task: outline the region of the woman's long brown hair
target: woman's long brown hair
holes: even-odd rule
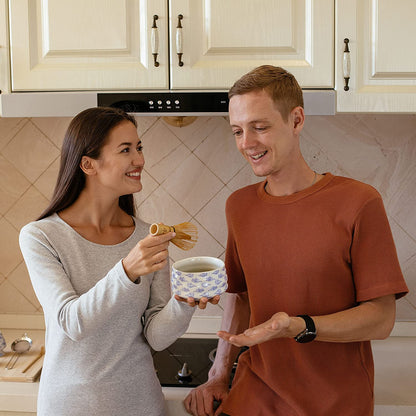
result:
[[[106,107],[89,108],[83,111],[73,118],[66,132],[62,146],[59,172],[52,198],[48,206],[42,213],[37,220],[42,219],[56,212],[61,211],[74,203],[85,186],[85,176],[80,167],[82,156],[86,156],[96,159],[100,156],[101,150],[111,130],[120,123],[124,121],[128,121],[132,123],[137,127],[136,119],[122,110]],[[129,215],[135,215],[135,206],[132,194],[119,196],[119,206]]]

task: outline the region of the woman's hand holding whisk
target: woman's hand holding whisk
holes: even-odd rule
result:
[[[168,250],[169,241],[175,237],[175,233],[171,232],[156,236],[149,235],[139,241],[136,245],[122,261],[123,266],[126,273],[130,280],[134,282],[141,276],[163,269],[167,264],[169,255]]]

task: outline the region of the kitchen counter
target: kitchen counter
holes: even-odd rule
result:
[[[12,382],[0,382],[0,416],[34,416],[36,413],[37,394],[39,386],[39,382],[32,383]],[[163,392],[165,397],[168,414],[170,416],[184,416],[188,415],[185,410],[182,403],[183,399],[191,390],[190,388],[185,388],[163,387]]]
[[[397,322],[391,336],[386,340],[372,342],[375,365],[375,416],[414,416],[416,412],[416,396],[414,389],[416,382],[416,362],[413,357],[416,350],[416,322]],[[33,416],[36,412],[36,402],[39,383],[0,382],[0,416]],[[163,389],[169,416],[186,416],[182,401],[191,389],[187,388],[164,387]],[[190,325],[190,329],[194,332],[188,332],[185,337],[212,337],[215,332],[217,325],[212,319],[203,319]],[[26,329],[28,333],[43,329],[41,322],[38,317],[31,330]],[[0,329],[5,330],[5,317],[0,315]],[[7,321],[16,326],[16,321],[7,316]],[[19,326],[19,331],[25,330],[25,326]]]

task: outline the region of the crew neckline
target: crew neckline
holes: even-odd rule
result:
[[[334,175],[328,172],[322,174],[325,176],[320,180],[314,184],[298,192],[296,192],[290,195],[280,196],[275,196],[271,195],[266,192],[265,187],[267,183],[267,179],[260,183],[257,189],[257,194],[260,199],[266,202],[274,204],[288,204],[296,202],[308,196],[313,194],[326,186],[331,182],[334,177]]]
[[[121,246],[129,242],[130,239],[132,239],[137,229],[137,223],[136,219],[132,216],[130,217],[133,219],[134,225],[134,229],[132,233],[124,240],[119,243],[109,245],[96,243],[87,239],[80,234],[71,226],[65,221],[61,218],[57,212],[56,212],[51,216],[53,217],[63,224],[73,232],[78,238],[87,243],[98,247],[105,247],[112,248]]]

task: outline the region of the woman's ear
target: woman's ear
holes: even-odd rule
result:
[[[88,175],[95,175],[96,172],[95,167],[93,161],[94,160],[87,156],[82,156],[80,167],[85,174]]]

